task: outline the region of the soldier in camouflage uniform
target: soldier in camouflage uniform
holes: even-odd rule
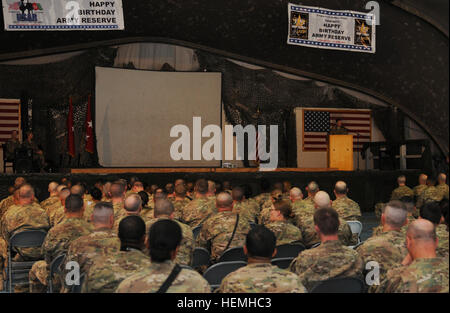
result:
[[[146,221],[153,219],[154,215],[153,214],[153,208],[149,206],[150,199],[148,193],[144,191],[141,191],[137,194],[141,197],[142,203],[141,217]],[[153,203],[153,199],[152,197],[152,201]]]
[[[425,219],[429,221],[434,224],[435,228],[436,235],[438,239],[438,244],[436,248],[436,253],[438,257],[442,257],[448,260],[449,256],[449,234],[446,225],[441,223],[443,220],[443,218],[440,206],[438,202],[427,202],[425,204],[420,212],[420,219]]]
[[[114,223],[114,210],[112,204],[108,202],[100,202],[95,205],[93,213],[93,220],[92,220],[94,229],[92,233],[88,235],[79,237],[70,244],[65,260],[65,264],[61,267],[67,270],[67,263],[72,261],[77,262],[79,266],[80,274],[85,273],[88,271],[93,262],[94,257],[103,254],[111,253],[111,252],[120,250],[120,241],[116,234],[112,230]],[[70,290],[64,279],[63,282],[64,284],[62,292],[67,292]],[[70,273],[66,270],[63,277]]]
[[[423,191],[427,188],[427,181],[428,177],[427,175],[422,173],[422,174],[419,175],[419,180],[418,178],[419,185],[418,185],[413,188],[414,196],[415,201],[417,202],[418,197],[420,196]]]
[[[392,191],[390,201],[395,200],[399,200],[403,197],[406,196],[413,197],[414,195],[414,191],[407,186],[406,185],[406,178],[403,174],[397,178],[398,187]]]
[[[60,202],[48,207],[47,212],[48,217],[49,215],[50,226],[53,227],[60,223],[64,220],[65,216],[65,209],[64,211],[65,202],[66,198],[70,196],[70,189],[66,188],[63,188],[59,193],[59,198]]]
[[[82,198],[78,195],[70,195],[65,202],[65,207],[66,219],[62,222],[49,230],[42,247],[42,252],[44,256],[45,260],[39,261],[33,264],[32,268],[29,273],[30,288],[30,292],[45,292],[46,290],[48,273],[50,272],[50,264],[57,256],[63,253],[66,253],[70,243],[74,240],[81,236],[88,235],[92,230],[92,226],[82,219],[84,207]],[[59,281],[55,279],[55,284]],[[59,290],[57,287],[55,290]]]
[[[82,290],[83,293],[112,293],[123,280],[142,270],[151,266],[150,258],[142,252],[144,246],[145,232],[145,222],[138,216],[127,216],[120,222],[118,232],[121,243],[121,247],[120,251],[111,252],[107,254],[94,257],[93,262],[86,275]]]
[[[9,196],[1,201],[0,204],[0,220],[10,206],[16,204],[14,198],[14,193]],[[26,182],[25,178],[21,177],[17,177],[14,182],[14,189],[17,190],[23,185],[27,183]],[[18,202],[18,197],[16,197],[16,202]]]
[[[259,207],[256,201],[252,199],[246,199],[244,194],[246,193],[242,187],[237,186],[232,189],[231,195],[233,199],[233,212],[240,215],[240,218],[247,220],[249,222],[256,223],[259,215]]]
[[[180,221],[188,225],[193,228],[203,223],[206,219],[218,211],[215,206],[215,203],[208,199],[206,195],[208,186],[206,179],[199,179],[196,183],[195,190],[196,194],[195,199],[190,202],[183,210]]]
[[[3,250],[0,253],[0,274],[4,275],[3,266],[6,268],[7,254],[6,250],[10,239],[12,235],[30,229],[38,229],[46,231],[50,228],[48,216],[38,203],[35,202],[34,191],[30,185],[24,183],[19,190],[19,201],[17,205],[11,206],[3,216],[0,222],[1,238],[0,248]],[[42,253],[40,248],[35,247],[33,248],[18,248],[18,253],[13,257],[13,261],[25,261],[38,260],[42,258]],[[28,290],[29,286],[20,286],[15,290]]]
[[[102,193],[100,189],[96,187],[93,187],[90,192],[91,198],[92,200],[87,202],[85,208],[83,216],[83,219],[89,223],[91,223],[91,220],[95,204],[96,204],[101,201],[102,197]]]
[[[387,204],[381,217],[383,228],[383,232],[377,236],[373,236],[366,241],[360,246],[356,250],[363,260],[365,264],[372,261],[378,262],[379,266],[379,278],[381,282],[385,278],[387,271],[401,263],[408,253],[406,248],[405,237],[400,228],[407,223],[407,210],[402,202],[395,200]],[[376,285],[372,285],[369,289],[369,293],[376,291]]]
[[[191,228],[187,225],[175,220],[181,228],[182,232],[182,239],[178,251],[177,255],[174,261],[179,264],[187,265],[191,265],[193,256],[193,252],[195,247],[195,241],[193,233]],[[149,230],[151,226],[157,221],[163,219],[174,219],[174,207],[171,201],[165,199],[156,201],[154,213],[155,218],[151,220],[146,223],[146,229]]]
[[[331,208],[317,209],[314,215],[314,222],[321,241],[321,245],[313,249],[305,250],[300,253],[297,258],[293,260],[288,269],[298,275],[303,285],[310,291],[319,282],[333,278],[344,277],[357,277],[362,279],[362,272],[365,265],[357,252],[350,248],[343,246],[338,237],[339,218],[337,212]]]
[[[342,181],[339,181],[335,184],[334,193],[337,199],[332,202],[332,208],[336,210],[341,218],[347,221],[355,221],[353,220],[361,221],[361,211],[359,205],[354,201],[347,197],[348,189],[346,183]]]
[[[58,188],[58,183],[56,182],[50,182],[48,186],[49,197],[41,202],[40,205],[43,209],[47,211],[47,207],[50,206],[54,205],[56,203],[60,203],[58,193],[57,186]]]
[[[315,212],[315,209],[314,198],[317,192],[319,192],[319,187],[317,183],[313,181],[308,184],[306,188],[308,195],[308,197],[300,202],[299,204],[294,207],[294,212],[299,220],[301,221],[306,220],[312,220],[312,218]],[[302,228],[301,225],[296,225],[301,228]]]
[[[302,229],[301,227],[303,242],[306,247],[310,247],[320,242],[320,237],[316,230],[314,219],[314,216],[302,220]],[[339,217],[338,218],[339,223],[338,228],[338,237],[342,244],[348,246],[357,244],[353,235],[351,229],[345,220]],[[322,208],[330,208],[332,203],[327,193],[323,191],[318,191],[314,197],[314,202],[315,210]]]
[[[164,219],[154,223],[149,231],[147,245],[150,252],[151,264],[146,268],[122,281],[116,290],[116,293],[153,293],[157,292],[167,279],[176,264],[172,261],[176,258],[177,248],[182,240],[182,232],[180,227],[175,221]],[[211,292],[211,288],[206,280],[198,273],[192,270],[186,269],[182,269],[176,277],[166,292],[169,293],[207,293]]]
[[[222,281],[220,286],[217,291],[221,293],[305,293],[306,291],[298,276],[286,270],[271,265],[271,260],[276,254],[275,250],[277,239],[271,231],[262,225],[258,225],[247,234],[244,249],[245,254],[248,256],[248,265],[237,270],[227,275]]]
[[[253,198],[253,199],[258,205],[261,210],[263,204],[264,203],[269,200],[270,200],[270,182],[265,179],[261,179],[261,193]]]
[[[184,209],[191,201],[190,199],[186,197],[186,187],[184,183],[178,183],[178,185],[176,180],[175,185],[175,197],[173,202],[174,208],[174,218],[178,220],[180,220],[182,213]]]
[[[436,181],[432,178],[428,178],[427,183],[428,187],[420,194],[417,200],[416,206],[419,211],[426,202],[439,201],[443,200],[443,195],[441,191],[435,187]]]
[[[296,187],[294,187],[290,190],[289,197],[289,198],[292,204],[292,212],[294,216],[294,225],[301,229],[302,226],[302,217],[304,213],[303,208],[302,210],[303,204],[303,194],[300,188]]]
[[[402,197],[400,201],[403,203],[406,209],[407,213],[407,222],[403,227],[402,226],[400,231],[405,235],[407,230],[408,224],[415,220],[415,214],[417,214],[417,210],[414,203],[414,199],[408,196],[404,196],[406,197]],[[376,236],[382,233],[383,233],[383,226],[380,220],[380,225],[374,228],[373,227],[372,236]],[[386,206],[385,204],[381,211],[383,213]]]
[[[124,200],[126,192],[126,190],[125,186],[123,182],[119,180],[112,183],[110,187],[111,203],[113,204],[114,212],[114,222],[119,221],[122,217],[126,216],[126,212],[124,208]],[[117,229],[117,225],[115,225],[115,229]]]
[[[409,252],[408,256],[403,260],[402,265],[389,271],[386,280],[382,283],[385,287],[383,292],[390,293],[449,293],[449,265],[448,260],[436,256],[435,250],[437,246],[435,228],[431,222],[423,219],[420,219],[411,223],[408,228],[406,240],[407,248]]]
[[[436,187],[443,198],[447,199],[448,201],[449,197],[449,187],[446,183],[446,178],[447,180],[446,174],[442,173],[441,172],[438,176],[438,184]]]
[[[273,204],[275,201],[282,200],[283,197],[282,192],[280,189],[274,189],[271,193],[271,199],[263,203],[261,211],[259,217],[259,224],[265,225],[265,224],[269,223],[270,219],[270,213],[273,209]]]
[[[288,222],[288,218],[289,219],[293,217],[290,201],[286,200],[279,200],[274,203],[274,208],[271,212],[270,218],[270,222],[265,226],[275,234],[277,240],[276,245],[280,245],[298,242],[302,243],[302,234],[299,228]]]
[[[196,245],[200,247],[208,248],[210,247],[212,262],[216,262],[226,249],[236,247],[243,246],[245,241],[245,237],[250,230],[250,226],[247,220],[239,218],[239,215],[232,212],[233,201],[231,195],[225,192],[222,192],[217,196],[216,205],[218,212],[207,219],[203,224],[199,235],[197,239]],[[234,235],[232,231],[236,228]]]

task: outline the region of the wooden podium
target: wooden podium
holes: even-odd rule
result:
[[[343,171],[353,171],[353,135],[328,135],[328,147],[327,152],[328,168],[336,168]]]

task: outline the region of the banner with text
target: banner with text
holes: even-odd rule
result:
[[[331,10],[315,7],[302,6],[293,4],[288,5],[289,26],[287,43],[293,45],[297,45],[318,48],[362,52],[371,53],[375,53],[376,42],[375,37],[375,27],[376,23],[374,14],[360,12],[350,11]]]
[[[10,31],[37,31],[48,30],[52,31],[67,30],[124,30],[124,25],[122,0],[108,1],[70,0],[38,0],[34,1],[22,0],[2,0],[5,30]]]

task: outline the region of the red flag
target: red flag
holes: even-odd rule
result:
[[[88,99],[87,114],[86,112],[85,129],[86,138],[85,150],[90,153],[94,153],[94,146],[93,129],[93,125],[91,113],[91,95],[89,95]]]
[[[68,154],[72,157],[76,156],[75,155],[75,150],[74,135],[73,116],[73,110],[72,99],[70,96],[69,107],[69,112],[67,120],[67,124],[68,136],[67,135],[68,141]]]

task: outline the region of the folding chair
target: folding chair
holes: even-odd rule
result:
[[[271,260],[271,264],[277,266],[282,269],[287,269],[294,259],[293,257],[286,257],[284,258],[275,258]]]
[[[227,250],[222,254],[218,261],[218,263],[223,262],[236,261],[240,261],[247,262],[247,257],[244,253],[243,247],[235,247]]]
[[[210,254],[208,250],[204,248],[198,247],[194,249],[193,256],[192,265],[191,263],[192,268],[196,268],[202,266],[209,266],[210,264]]]
[[[203,276],[208,282],[213,290],[217,289],[220,285],[224,277],[230,273],[235,271],[238,269],[247,265],[247,263],[242,261],[235,261],[231,262],[224,262],[213,265],[206,270]]]
[[[85,273],[82,273],[80,276],[79,280],[79,284],[77,285],[73,285],[71,289],[71,293],[81,293],[82,288],[85,278]]]
[[[323,281],[317,284],[312,288],[311,293],[364,293],[365,289],[364,283],[361,279],[354,277],[345,277],[343,278],[335,278]]]
[[[53,278],[55,274],[60,273],[60,268],[59,268],[61,264],[65,258],[66,254],[60,254],[54,259],[50,265],[50,272],[48,278],[48,293],[53,293]]]
[[[321,242],[319,242],[315,244],[310,247],[310,249],[316,248],[316,247],[320,246]]]
[[[252,222],[249,222],[249,224],[252,230],[256,225],[256,223]]]
[[[28,285],[29,281],[29,272],[32,266],[36,261],[22,261],[16,262],[12,260],[12,251],[17,248],[22,248],[41,247],[43,243],[47,233],[42,230],[26,230],[13,234],[9,241],[8,258],[7,274],[8,286],[8,290],[11,294],[15,285]]]
[[[348,224],[351,229],[352,233],[358,235],[358,245],[361,241],[360,237],[362,230],[363,226],[361,222],[357,221],[347,221]]]
[[[199,225],[195,227],[192,231],[193,231],[194,238],[195,240],[198,236],[201,230],[202,226],[203,225]]]
[[[276,247],[277,251],[277,254],[273,257],[276,258],[285,258],[289,257],[293,258],[297,257],[300,252],[304,250],[305,250],[305,246],[303,244],[297,243],[295,244],[286,244],[280,245]]]

